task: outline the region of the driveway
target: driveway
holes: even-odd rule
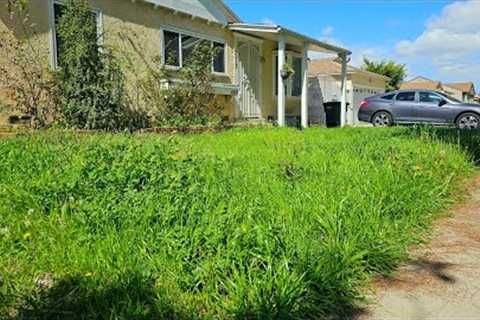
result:
[[[378,279],[375,285],[375,293],[370,297],[373,302],[369,309],[357,318],[363,320],[389,319],[409,320],[411,319],[480,320],[480,177],[472,185],[470,192],[471,196],[466,202],[453,208],[450,217],[440,221],[434,230],[430,244],[426,247],[415,251],[413,260],[400,268],[395,277]]]

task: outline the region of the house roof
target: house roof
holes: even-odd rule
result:
[[[281,36],[287,37],[287,42],[301,46],[306,43],[311,51],[330,53],[343,54],[349,55],[352,53],[347,49],[326,43],[302,34],[296,32],[279,25],[260,24],[233,23],[229,25],[229,30],[240,32],[260,38],[264,38],[275,41],[279,40]]]
[[[341,75],[341,64],[335,59],[316,59],[310,61],[309,70],[309,76],[316,76],[320,74],[335,75]],[[347,69],[347,74],[361,74],[369,76],[383,79],[387,81],[391,79],[386,76],[364,70],[355,67],[348,64]]]
[[[473,91],[471,90],[474,90],[474,86],[473,82],[463,82],[459,83],[449,83],[444,85],[461,91],[465,93],[469,93]]]
[[[213,0],[209,1],[197,0],[142,0],[145,2],[150,3],[156,6],[160,6],[192,16],[198,17],[206,20],[224,25],[231,23],[236,23],[241,22],[241,19],[225,4],[223,0]]]
[[[400,89],[403,90],[417,89],[434,90],[438,90],[442,88],[442,86],[441,82],[437,81],[420,79],[416,79],[415,81],[411,81],[405,82],[400,85]]]

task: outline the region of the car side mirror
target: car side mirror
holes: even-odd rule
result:
[[[447,101],[443,100],[440,100],[438,104],[439,107],[441,107],[447,104]]]

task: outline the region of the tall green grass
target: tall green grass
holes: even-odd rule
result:
[[[128,136],[100,134],[85,137],[59,131],[0,141],[0,317],[50,319],[194,319],[198,318],[303,319],[345,314],[361,296],[361,289],[372,274],[391,272],[406,255],[408,246],[419,241],[423,232],[441,209],[451,202],[458,180],[474,170],[470,156],[457,142],[441,142],[435,134],[396,128],[385,130],[362,129],[340,130],[311,129],[303,132],[292,130],[235,130],[220,134],[178,137],[146,135]]]

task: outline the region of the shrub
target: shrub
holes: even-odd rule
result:
[[[213,80],[212,73],[212,60],[216,52],[210,45],[203,43],[198,44],[194,50],[186,66],[177,71],[168,70],[161,62],[161,56],[148,57],[137,43],[133,40],[131,35],[122,32],[121,39],[128,44],[131,50],[124,54],[127,68],[136,78],[135,84],[129,100],[135,105],[137,109],[148,110],[151,116],[153,126],[186,127],[220,122],[219,106],[216,102],[211,84]],[[135,52],[135,57],[130,57],[131,52]],[[139,74],[139,69],[144,69],[143,73]]]
[[[11,23],[15,24],[21,28],[21,37],[16,37],[13,32],[4,30],[0,32],[0,74],[0,89],[3,89],[9,96],[9,100],[13,105],[14,110],[24,115],[31,117],[31,125],[35,127],[45,127],[58,119],[58,111],[57,86],[51,73],[48,68],[48,63],[44,57],[48,56],[38,48],[34,42],[36,36],[33,25],[31,25],[26,5],[24,1],[10,1],[8,3],[11,14]]]
[[[125,97],[124,75],[116,59],[109,48],[100,45],[99,40],[102,35],[98,34],[97,25],[91,14],[88,0],[66,0],[64,12],[59,20],[60,49],[62,53],[59,58],[60,68],[58,72],[62,97],[64,119],[67,125],[74,128],[116,130],[141,126],[145,124],[134,122],[139,119],[127,105]]]
[[[121,319],[305,319],[345,313],[361,295],[360,288],[373,273],[388,273],[406,257],[407,246],[418,242],[431,221],[452,199],[457,181],[473,169],[466,152],[453,142],[446,144],[401,128],[380,130],[362,129],[336,130],[309,129],[303,132],[292,130],[233,130],[225,133],[171,138],[151,135],[119,136],[107,135],[77,136],[63,132],[21,137],[0,142],[0,240],[0,277],[0,316],[16,310],[18,318]],[[461,134],[466,145],[471,136]]]

